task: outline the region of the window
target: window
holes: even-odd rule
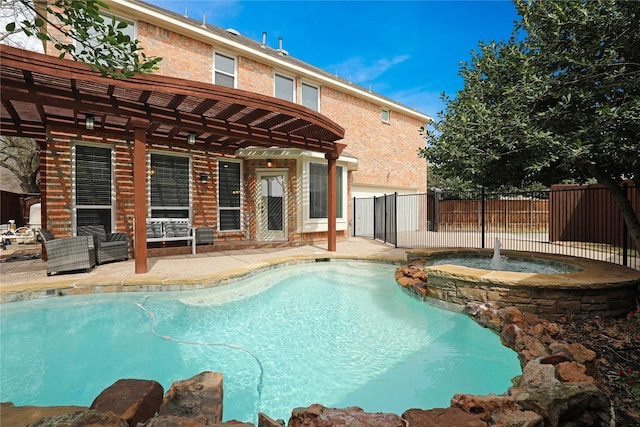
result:
[[[275,97],[281,99],[289,101],[294,102],[294,80],[291,78],[276,74],[275,77]]]
[[[327,214],[328,192],[328,167],[326,164],[314,163],[309,163],[309,214],[311,219],[325,219],[329,216]],[[337,179],[336,180],[336,218],[343,218],[343,166],[336,166]]]
[[[103,14],[98,15],[104,19],[104,25],[113,27],[115,31],[120,31],[124,35],[129,37],[132,42],[136,39],[135,30],[135,26],[133,22],[127,20],[112,16]],[[95,48],[99,48],[100,44],[95,42],[101,37],[105,37],[103,35],[99,34],[92,28],[87,28],[88,36],[87,41]],[[128,25],[123,28],[118,28],[121,22],[125,23]]]
[[[151,218],[190,218],[191,181],[190,178],[190,161],[189,157],[162,154],[156,153],[151,153],[150,170],[150,202]]]
[[[319,111],[319,88],[305,83],[302,83],[302,105],[316,111]]]
[[[214,83],[222,86],[234,88],[235,86],[235,59],[231,57],[217,53],[215,53],[214,60]]]
[[[241,166],[240,162],[218,161],[218,188],[219,230],[224,231],[236,231],[241,230]]]
[[[390,120],[390,111],[387,109],[382,109],[381,112],[381,120],[384,122],[389,122]]]
[[[108,233],[112,231],[113,206],[112,187],[112,148],[92,146],[74,145],[74,164],[75,218],[77,226],[90,225],[103,225]]]

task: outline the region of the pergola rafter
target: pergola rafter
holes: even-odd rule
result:
[[[146,177],[144,173],[146,145],[150,142],[172,145],[186,142],[189,133],[196,133],[196,146],[209,150],[213,149],[228,153],[247,146],[296,148],[324,153],[329,162],[329,171],[335,172],[335,162],[346,145],[336,142],[344,138],[344,129],[324,115],[300,105],[272,97],[211,84],[157,75],[137,75],[125,80],[110,79],[90,70],[85,64],[7,46],[0,45],[0,130],[3,135],[33,138],[44,143],[51,127],[85,135],[106,135],[134,142],[134,188],[136,203],[135,240],[144,244],[135,244],[136,272],[146,272]],[[329,250],[335,250],[335,209],[329,209]],[[94,116],[93,131],[85,130],[85,122],[88,115]],[[335,205],[335,189],[329,185],[329,205]],[[138,265],[138,258],[144,258],[144,265]]]

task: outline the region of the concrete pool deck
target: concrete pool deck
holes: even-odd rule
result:
[[[148,260],[148,273],[135,275],[135,260],[109,263],[97,266],[88,272],[70,273],[46,276],[46,263],[40,259],[29,259],[30,254],[39,253],[37,246],[13,245],[3,252],[0,267],[0,303],[48,296],[77,294],[97,292],[140,291],[154,291],[204,288],[226,283],[233,278],[243,277],[276,265],[319,259],[349,259],[403,263],[407,261],[406,250],[364,238],[351,238],[337,242],[336,252],[328,252],[324,243],[294,247],[256,248],[207,252],[194,255],[180,255],[152,258]]]

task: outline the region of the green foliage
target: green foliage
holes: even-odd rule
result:
[[[548,185],[568,180],[579,182],[595,180],[608,189],[621,211],[633,239],[640,247],[640,223],[619,183],[623,179],[633,179],[640,194],[640,2],[615,0],[584,1],[580,0],[513,0],[521,17],[509,41],[481,43],[468,63],[463,64],[459,73],[464,80],[464,88],[453,98],[443,97],[446,109],[432,129],[422,129],[427,143],[419,154],[437,167],[442,176],[451,177],[493,190],[505,186],[525,188],[536,183]]]
[[[99,72],[104,76],[124,79],[138,73],[150,73],[158,69],[157,65],[162,58],[145,56],[138,40],[134,40],[122,31],[129,25],[114,18],[105,19],[102,10],[109,7],[100,0],[56,0],[44,3],[36,0],[35,4],[28,0],[19,0],[31,14],[18,19],[5,27],[7,32],[23,31],[26,35],[37,38],[43,41],[52,42],[62,58],[68,55],[75,60],[87,63],[90,68]]]
[[[16,177],[20,184],[22,191],[26,193],[40,193],[39,185],[40,181],[39,172],[40,168],[38,148],[37,144],[33,139],[16,137],[0,136],[0,167],[6,169]]]
[[[547,186],[569,178],[581,182],[593,176],[602,182],[603,177],[617,182],[623,178],[640,179],[640,2],[606,0],[595,2],[569,0],[549,2],[516,0],[515,4],[522,18],[515,28],[512,38],[505,42],[481,43],[469,63],[463,65],[459,73],[464,78],[464,87],[453,100],[443,96],[447,111],[440,114],[440,121],[425,133],[427,144],[421,155],[437,165],[445,174],[491,188],[507,184],[519,187],[539,182]]]

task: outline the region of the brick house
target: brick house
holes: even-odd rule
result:
[[[335,160],[336,179],[335,228],[339,239],[349,235],[351,198],[394,193],[406,194],[426,191],[426,161],[417,157],[417,150],[424,142],[417,130],[430,121],[430,117],[294,58],[282,49],[267,46],[265,34],[262,41],[255,41],[237,33],[202,23],[142,2],[127,0],[108,1],[110,15],[131,24],[126,30],[141,42],[147,56],[161,56],[163,60],[154,75],[176,78],[249,92],[262,99],[266,97],[291,102],[303,113],[309,109],[344,128],[344,138],[338,142],[346,147]],[[176,219],[186,220],[191,227],[214,228],[216,241],[288,242],[292,244],[325,240],[332,226],[330,221],[327,170],[332,166],[326,151],[316,150],[312,146],[232,144],[195,144],[176,135],[174,142],[149,140],[146,144],[146,195],[147,237],[155,220]],[[77,225],[101,223],[109,230],[125,231],[135,235],[130,206],[134,205],[130,141],[111,137],[107,134],[82,135],[49,126],[46,142],[42,143],[44,221],[49,229],[60,235],[74,234]],[[149,244],[149,249],[168,246],[166,240]],[[97,116],[94,129],[104,131],[106,127]],[[48,54],[57,55],[57,51],[49,47]]]

